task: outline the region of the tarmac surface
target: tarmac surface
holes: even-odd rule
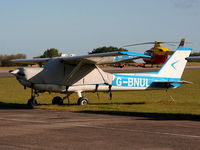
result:
[[[57,149],[78,150],[134,150],[132,149],[143,150],[196,150],[200,149],[200,121],[184,120],[171,120],[166,118],[160,119],[154,119],[146,117],[126,116],[121,116],[105,114],[85,113],[79,113],[62,111],[52,110],[28,109],[0,109],[0,149],[16,149],[14,150],[23,149],[44,149],[53,150]]]

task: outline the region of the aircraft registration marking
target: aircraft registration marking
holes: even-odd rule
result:
[[[119,77],[115,78],[114,82],[116,83],[113,83],[117,85],[115,86],[121,86],[136,87],[148,87],[149,85],[149,79],[147,78],[130,78],[132,77],[126,78]]]

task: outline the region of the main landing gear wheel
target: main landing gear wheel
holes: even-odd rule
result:
[[[63,105],[63,99],[61,97],[57,96],[53,98],[52,103],[52,104],[57,105]]]
[[[36,99],[33,97],[29,99],[27,104],[30,106],[36,106],[38,104]]]
[[[88,99],[84,97],[80,97],[78,100],[77,104],[80,105],[87,105],[88,103]]]

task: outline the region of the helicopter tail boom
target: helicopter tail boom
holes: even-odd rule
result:
[[[182,46],[183,47],[185,43],[185,39],[183,39],[185,38],[181,39],[179,46],[179,47]]]

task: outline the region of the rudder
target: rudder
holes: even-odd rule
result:
[[[181,78],[182,75],[187,62],[186,57],[189,57],[190,54],[192,49],[190,48],[179,46],[173,54],[168,60],[162,67],[159,71],[158,74],[159,77],[177,78]]]

